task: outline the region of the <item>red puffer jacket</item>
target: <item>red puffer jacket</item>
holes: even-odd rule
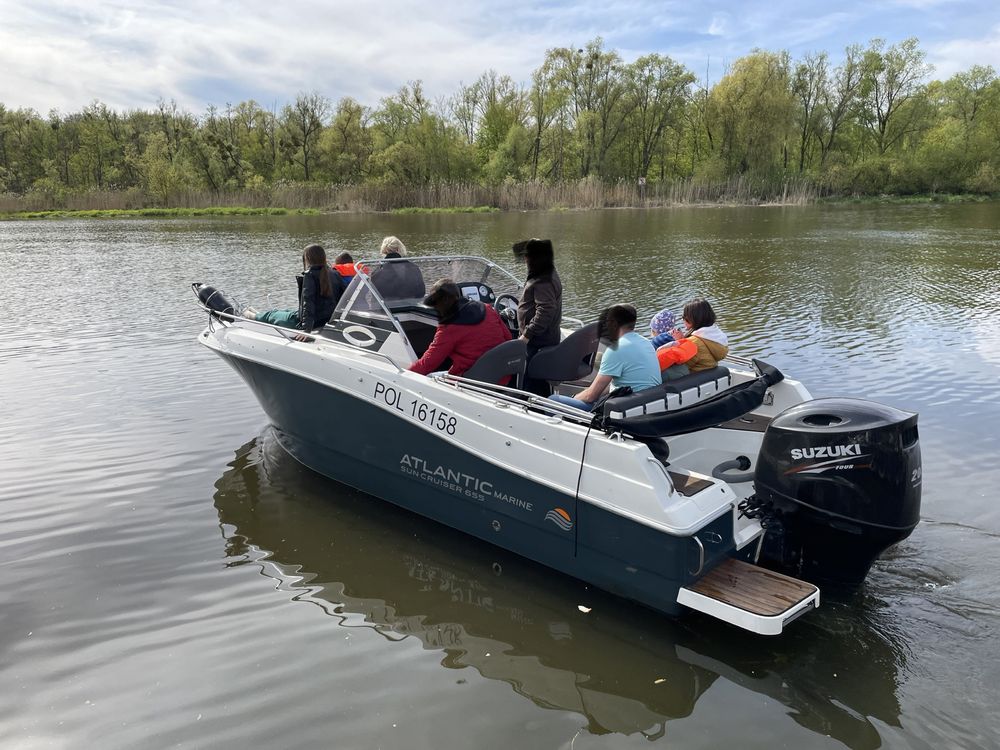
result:
[[[494,309],[480,302],[463,298],[457,303],[456,310],[446,321],[439,324],[432,342],[424,354],[408,369],[424,375],[437,370],[448,357],[453,361],[448,373],[460,376],[467,370],[487,351],[511,338],[508,328]]]

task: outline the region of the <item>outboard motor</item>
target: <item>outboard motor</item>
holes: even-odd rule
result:
[[[236,314],[235,309],[231,302],[218,290],[212,286],[200,283],[196,283],[191,285],[202,304],[214,311],[225,314],[232,315]]]
[[[771,520],[779,522],[767,534],[761,552],[761,563],[811,581],[851,587],[861,584],[875,559],[889,546],[909,536],[919,520],[922,475],[916,414],[859,399],[831,398],[809,401],[786,410],[773,419],[765,432],[754,477],[757,506],[770,507]]]

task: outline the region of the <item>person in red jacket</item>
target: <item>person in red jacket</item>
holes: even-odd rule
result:
[[[509,330],[494,308],[481,302],[468,299],[462,296],[459,287],[450,278],[444,278],[434,284],[423,303],[437,310],[439,322],[433,339],[426,352],[408,369],[426,375],[440,368],[447,359],[451,359],[450,374],[460,376],[467,370],[486,352],[494,347],[511,339]]]

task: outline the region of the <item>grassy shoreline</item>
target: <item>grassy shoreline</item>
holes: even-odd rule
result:
[[[0,212],[0,221],[27,220],[150,218],[184,218],[210,216],[266,216],[380,213],[403,215],[455,214],[466,213],[499,213],[512,210],[522,211],[526,209],[506,209],[493,206],[475,206],[423,207],[403,207],[381,211],[368,209],[256,207],[224,206],[193,208],[172,208],[51,210]],[[938,194],[928,195],[905,195],[851,196],[818,198],[810,203],[816,205],[914,205],[994,202],[1000,200],[1000,196],[976,194]],[[657,209],[681,207],[762,207],[811,205],[798,201],[786,203],[774,202],[695,201],[664,204],[609,206],[556,206],[534,210],[542,212],[553,212],[573,210],[600,210],[609,208],[628,209]]]
[[[0,213],[0,220],[89,218],[98,219],[123,218],[181,218],[203,216],[254,216],[295,215],[317,215],[323,212],[317,209],[256,208],[230,207],[181,208],[108,209],[102,209],[23,211]]]

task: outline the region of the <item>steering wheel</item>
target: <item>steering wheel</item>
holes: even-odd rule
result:
[[[515,312],[520,303],[520,300],[515,296],[509,293],[499,294],[494,303],[494,308],[503,316],[505,312]]]
[[[513,336],[517,337],[518,327],[516,313],[520,300],[515,296],[509,293],[499,294],[494,303],[494,307],[511,331]]]

